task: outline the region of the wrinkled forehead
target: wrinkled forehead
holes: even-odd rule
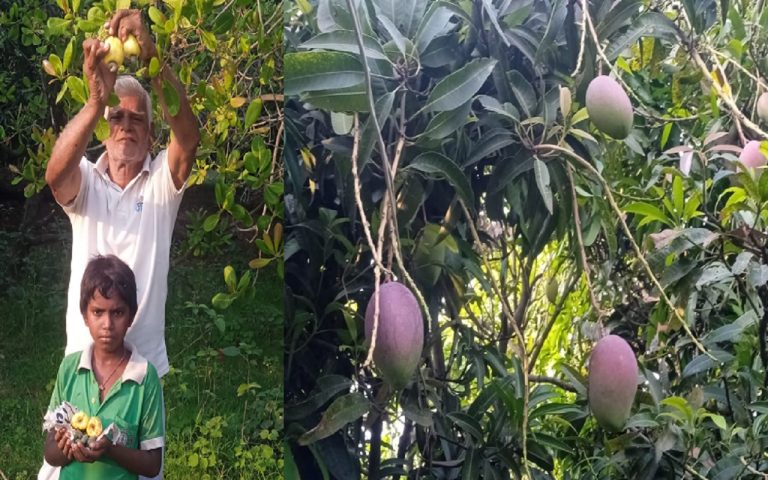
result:
[[[135,115],[139,115],[143,117],[147,117],[146,103],[142,97],[131,95],[124,95],[120,97],[120,102],[117,106],[108,108],[110,113],[119,112],[129,113]]]

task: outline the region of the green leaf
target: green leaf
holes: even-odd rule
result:
[[[480,467],[483,460],[483,455],[481,450],[476,448],[468,448],[462,469],[461,480],[474,480],[480,478]]]
[[[414,43],[417,49],[420,53],[424,53],[433,41],[438,37],[447,33],[451,27],[450,21],[453,16],[457,14],[462,16],[471,22],[471,20],[461,8],[444,2],[433,2],[420,22],[418,29],[414,38]]]
[[[358,55],[360,51],[356,35],[354,31],[344,30],[338,30],[334,31],[321,33],[301,44],[298,48],[309,49],[319,49],[350,53]],[[363,35],[363,42],[365,55],[369,58],[386,60],[387,58],[381,46],[375,38],[365,35]]]
[[[604,52],[609,60],[615,60],[624,50],[628,48],[644,36],[649,36],[667,40],[674,41],[676,37],[676,27],[673,22],[663,14],[658,12],[646,12],[635,19],[628,30],[611,41]]]
[[[533,166],[536,183],[546,207],[551,216],[553,213],[553,196],[550,184],[550,177],[548,167],[544,162],[537,158],[533,161]]]
[[[67,70],[72,58],[73,52],[75,36],[69,42],[65,50],[63,58],[62,72]]]
[[[217,225],[220,219],[220,213],[219,212],[210,215],[203,221],[203,231],[209,232],[213,230]]]
[[[393,25],[396,26],[403,35],[408,38],[412,38],[416,30],[419,23],[424,15],[426,10],[427,0],[373,0],[373,3],[377,17],[385,17],[390,20]]]
[[[354,392],[342,396],[335,399],[323,414],[321,420],[316,426],[299,437],[298,444],[305,446],[314,443],[335,433],[349,423],[355,421],[366,413],[370,408],[370,402],[360,393]]]
[[[188,458],[187,465],[192,468],[194,468],[198,466],[199,462],[200,459],[198,454],[196,453],[191,453]]]
[[[309,92],[301,96],[302,100],[312,105],[318,109],[339,112],[367,112],[370,110],[366,89],[363,83],[360,84],[340,89],[325,90],[321,90]]]
[[[653,221],[658,221],[668,226],[672,227],[673,223],[662,210],[655,206],[645,202],[635,202],[624,207],[624,211],[628,213],[634,213],[643,217],[640,223],[640,226],[644,225]]]
[[[336,90],[361,84],[364,80],[362,66],[355,56],[346,53],[313,51],[309,52],[286,53],[284,61],[285,83],[285,95],[296,95],[303,92],[332,89]]]
[[[675,209],[675,213],[677,217],[681,216],[684,210],[684,202],[683,181],[680,176],[675,176],[672,183],[672,194],[673,204]]]
[[[446,156],[436,152],[425,152],[414,159],[408,166],[408,168],[415,169],[428,174],[438,174],[446,178],[466,204],[468,208],[474,209],[474,198],[469,180],[459,166]]]
[[[69,32],[72,21],[61,18],[55,17],[49,17],[47,23],[47,27],[49,35],[56,36],[63,35]]]
[[[88,95],[87,94],[85,85],[83,81],[80,77],[73,76],[69,76],[66,81],[69,90],[73,98],[78,102],[82,104],[86,104]]]
[[[158,58],[156,57],[152,57],[149,64],[148,73],[150,77],[151,78],[155,78],[158,74],[160,70],[160,63]]]
[[[236,273],[233,267],[228,264],[224,269],[224,277],[225,283],[229,290],[231,292],[235,291],[237,283]]]
[[[256,98],[250,103],[245,115],[245,125],[246,129],[251,127],[256,120],[260,117],[263,103],[261,98]]]
[[[208,51],[215,52],[217,45],[218,44],[216,36],[212,33],[201,29],[199,31],[201,40]]]
[[[497,61],[485,58],[481,58],[473,61],[451,74],[442,79],[433,89],[421,111],[432,111],[437,112],[455,109],[469,100],[481,87],[492,71]]]
[[[456,426],[476,439],[482,441],[484,437],[481,423],[475,417],[463,412],[454,412],[446,414],[446,417],[452,421]]]
[[[166,79],[164,79],[162,85],[162,93],[163,91],[164,102],[168,109],[169,114],[174,117],[179,114],[180,104],[180,100],[179,95],[175,87]]]
[[[234,297],[232,295],[224,293],[218,293],[212,298],[211,302],[215,308],[220,310],[224,310],[228,308],[232,303],[234,301]]]
[[[465,125],[469,120],[471,102],[469,101],[463,105],[455,109],[439,113],[432,117],[429,123],[421,135],[434,139],[442,139],[455,132]]]
[[[240,351],[238,347],[233,346],[229,346],[222,349],[221,348],[221,353],[226,356],[231,357],[239,356],[240,355]]]
[[[150,6],[148,10],[149,17],[153,23],[160,26],[164,25],[167,19],[163,13],[159,9],[154,6]]]

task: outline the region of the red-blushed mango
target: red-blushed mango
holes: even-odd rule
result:
[[[379,318],[373,360],[383,379],[396,388],[403,388],[412,376],[420,360],[424,341],[423,319],[417,300],[411,291],[400,282],[389,282],[380,286]],[[365,326],[366,340],[370,344],[372,338],[374,309],[374,297],[372,296],[367,305],[365,316]]]
[[[763,122],[768,122],[768,92],[765,92],[759,97],[757,103],[756,108],[758,116]]]
[[[760,150],[760,142],[755,140],[747,142],[739,156],[739,161],[744,165],[748,167],[754,168],[765,165],[768,161]]]
[[[590,118],[597,128],[613,138],[621,140],[628,136],[633,123],[633,109],[629,98],[618,82],[608,76],[601,75],[594,78],[589,85],[586,92],[586,107]]]
[[[592,351],[589,363],[588,397],[590,410],[600,425],[609,431],[620,431],[629,417],[637,389],[637,379],[638,369],[635,355],[628,343],[622,338],[616,335],[608,335],[599,340]]]

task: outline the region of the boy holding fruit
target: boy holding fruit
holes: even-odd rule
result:
[[[161,468],[164,441],[163,402],[159,379],[155,367],[123,339],[137,311],[137,298],[135,277],[131,269],[116,256],[96,256],[87,265],[81,282],[80,295],[80,310],[93,342],[83,351],[73,353],[65,357],[59,369],[49,408],[53,410],[65,400],[80,410],[71,419],[72,427],[85,432],[73,438],[64,428],[49,431],[45,447],[45,459],[51,466],[62,466],[59,479],[108,479],[112,480],[135,479],[140,475],[151,477],[157,475]],[[125,435],[125,445],[115,444],[102,435],[102,426],[113,424]]]

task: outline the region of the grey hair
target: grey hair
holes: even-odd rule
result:
[[[148,125],[151,127],[152,123],[152,102],[149,94],[135,77],[128,75],[121,75],[115,80],[114,91],[118,97],[128,96],[132,96],[144,99],[146,109]],[[104,119],[108,119],[110,107],[106,107],[104,115]]]

